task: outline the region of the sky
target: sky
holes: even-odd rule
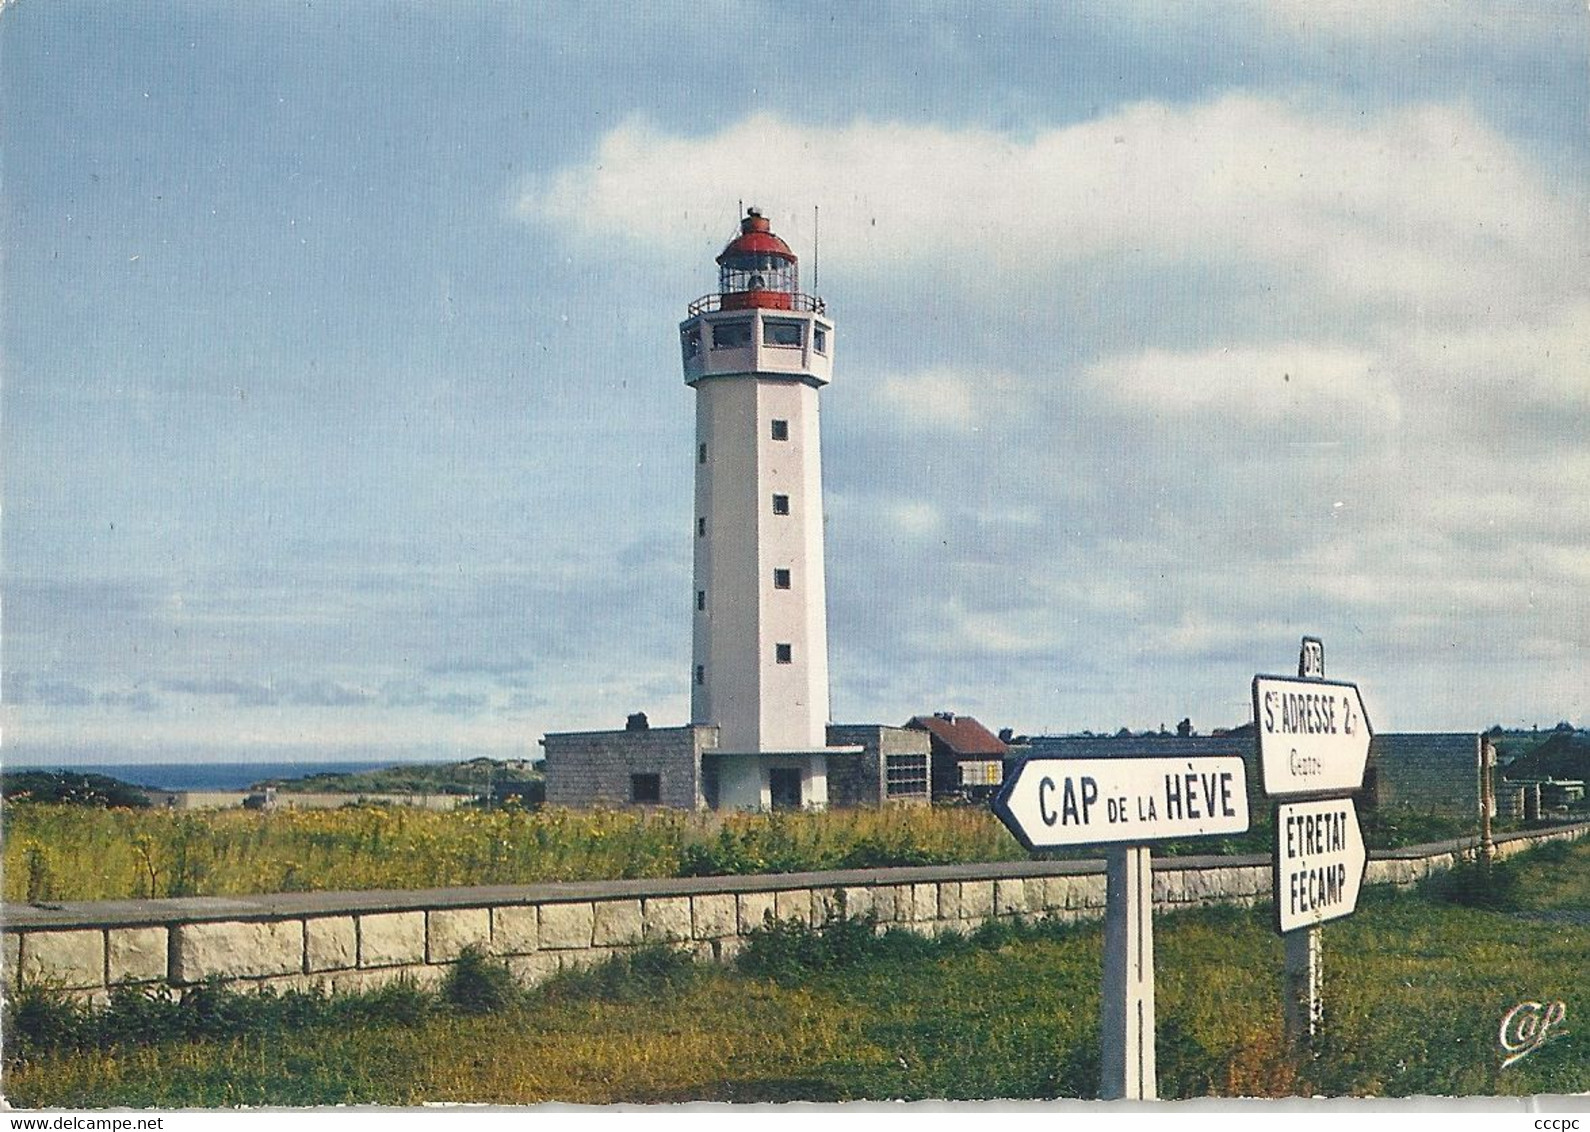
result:
[[[835,381],[821,393],[833,713],[837,722],[892,722],[947,709],[1023,733],[1232,726],[1249,719],[1252,676],[1294,670],[1301,636],[1323,638],[1328,676],[1358,682],[1377,731],[1586,723],[1590,613],[1590,14],[1581,0],[1248,0],[1047,5],[748,3],[94,3],[18,0],[0,8],[0,346],[3,459],[3,758],[31,762],[537,756],[544,732],[688,721],[694,404],[681,372],[676,328],[691,300],[716,288],[714,258],[755,204],[802,258],[803,289],[822,294],[835,323]]]

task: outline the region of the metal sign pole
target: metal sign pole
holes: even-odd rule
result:
[[[1321,929],[1318,925],[1285,933],[1284,946],[1283,988],[1285,1034],[1291,1050],[1300,1054],[1311,1053],[1323,1026]],[[1325,679],[1323,643],[1316,638],[1304,637],[1299,655],[1298,676],[1303,679]],[[1279,807],[1274,810],[1277,826],[1281,819]],[[1283,896],[1277,891],[1275,898],[1278,902]]]
[[[1315,925],[1284,934],[1284,1015],[1287,1040],[1294,1052],[1310,1053],[1323,1025],[1323,1007],[1321,991],[1321,928]]]
[[[1495,764],[1495,749],[1488,737],[1482,736],[1479,742],[1481,832],[1480,857],[1482,864],[1487,866],[1492,863],[1495,853],[1492,825],[1492,816],[1495,805],[1493,776]]]
[[[1154,976],[1151,854],[1149,845],[1110,846],[1107,855],[1107,897],[1101,1013],[1101,1071],[1100,1096],[1104,1099],[1156,1100]]]

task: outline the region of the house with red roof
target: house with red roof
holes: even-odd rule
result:
[[[931,792],[934,801],[961,799],[985,799],[994,793],[1003,782],[1004,762],[1009,754],[1008,745],[973,717],[957,715],[951,712],[938,712],[931,715],[913,717],[905,726],[910,729],[928,732],[931,746]]]

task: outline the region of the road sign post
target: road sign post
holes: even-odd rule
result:
[[[1101,1013],[1101,1099],[1151,1100],[1157,1097],[1153,952],[1151,851],[1148,845],[1112,846],[1107,853],[1107,897]]]
[[[1156,1097],[1151,841],[1245,832],[1250,825],[1244,764],[1241,756],[1178,758],[1125,756],[1100,759],[1027,759],[1018,764],[992,802],[994,812],[1028,850],[1065,846],[1108,845],[1105,950],[1101,1001],[1101,1096],[1106,1099],[1152,1099]]]
[[[1316,926],[1287,933],[1283,937],[1283,1019],[1285,1035],[1290,1049],[1299,1054],[1306,1054],[1312,1050],[1314,1041],[1322,1033],[1323,1021],[1322,967],[1323,963],[1321,932]]]
[[[1357,685],[1325,680],[1323,643],[1305,636],[1300,650],[1297,679],[1257,675],[1253,682],[1254,715],[1262,780],[1266,794],[1280,800],[1276,806],[1273,888],[1277,928],[1284,940],[1283,1014],[1287,1036],[1294,1050],[1309,1052],[1324,1023],[1321,924],[1354,911],[1368,860],[1351,792],[1361,789],[1372,733]]]

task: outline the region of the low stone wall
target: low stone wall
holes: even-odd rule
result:
[[[969,931],[988,919],[1049,917],[1072,921],[1102,917],[1105,901],[1103,862],[1092,860],[1001,863],[774,875],[480,887],[411,891],[348,892],[0,906],[5,990],[42,982],[94,999],[121,983],[186,987],[215,978],[246,987],[366,990],[401,978],[432,986],[471,943],[504,960],[516,978],[533,985],[562,970],[595,964],[627,948],[653,943],[687,947],[704,960],[727,961],[768,917],[818,926],[841,916],[873,916],[879,925],[922,932]],[[1155,906],[1165,910],[1210,903],[1252,904],[1270,897],[1272,866],[1268,856],[1155,858],[1153,882]],[[1375,853],[1366,883],[1408,886],[1451,866],[1474,847],[1473,840]],[[1497,839],[1497,854],[1505,858],[1544,840],[1573,840],[1590,833],[1590,823]]]

